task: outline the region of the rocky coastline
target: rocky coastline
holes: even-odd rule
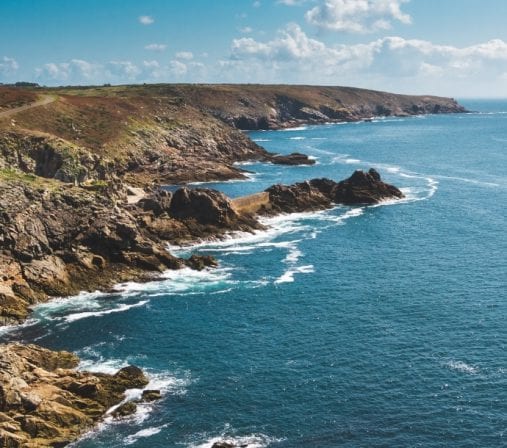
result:
[[[167,269],[204,269],[218,265],[212,257],[194,255],[185,260],[169,253],[168,245],[224,236],[230,232],[263,230],[259,216],[327,209],[336,205],[371,204],[404,197],[399,189],[383,182],[377,170],[356,171],[346,180],[314,179],[290,185],[275,185],[251,197],[232,200],[216,190],[183,186],[172,193],[159,185],[238,178],[246,175],[234,163],[249,160],[290,165],[311,165],[315,161],[297,152],[287,155],[270,154],[237,129],[270,129],[312,123],[363,119],[373,115],[460,112],[464,110],[454,100],[431,97],[407,97],[368,91],[301,87],[260,87],[254,92],[229,86],[155,86],[144,89],[151,94],[145,99],[135,86],[122,91],[123,99],[101,97],[101,91],[58,91],[59,100],[38,110],[26,110],[9,120],[0,121],[0,325],[16,325],[25,321],[34,305],[55,297],[73,295],[84,290],[110,290],[115,284],[129,280],[148,281]],[[7,344],[0,346],[0,439],[5,447],[65,446],[102,419],[111,407],[121,405],[113,412],[118,419],[135,411],[135,403],[124,403],[125,389],[145,387],[149,379],[137,368],[130,365],[113,376],[79,371],[77,356],[64,352],[55,352],[32,345]],[[108,115],[111,104],[128,126]],[[159,391],[146,391],[145,400],[158,398]],[[355,104],[348,96],[363,95]],[[118,126],[123,134],[110,135]],[[97,104],[105,109],[97,116]],[[336,109],[328,110],[331,101]],[[384,99],[384,110],[378,107]],[[343,98],[328,98],[332,94]]]

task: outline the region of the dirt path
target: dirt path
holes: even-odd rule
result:
[[[52,95],[45,95],[43,98],[33,103],[18,107],[7,110],[0,112],[0,118],[5,118],[26,110],[37,107],[47,105],[57,100],[57,97]]]

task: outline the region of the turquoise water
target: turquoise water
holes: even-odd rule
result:
[[[507,447],[507,256],[506,214],[507,194],[507,101],[470,101],[463,104],[480,113],[404,118],[391,118],[365,123],[305,127],[288,131],[253,132],[250,136],[269,150],[284,153],[302,151],[318,159],[313,167],[287,167],[256,163],[243,167],[253,172],[249,180],[210,185],[234,196],[255,192],[277,182],[287,183],[324,175],[338,180],[350,175],[354,169],[376,167],[386,180],[404,189],[408,199],[375,207],[339,207],[327,212],[279,217],[269,221],[269,231],[191,248],[172,248],[183,255],[193,251],[212,254],[220,260],[220,268],[210,272],[171,271],[161,281],[145,285],[125,284],[116,295],[86,294],[39,307],[26,327],[8,335],[54,348],[74,350],[83,358],[82,368],[111,372],[130,362],[149,371],[153,386],[166,392],[161,402],[143,406],[130,421],[106,423],[74,446],[81,448],[102,447],[209,447],[217,440],[232,440],[249,447]]]

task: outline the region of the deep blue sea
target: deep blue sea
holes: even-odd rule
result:
[[[89,293],[39,306],[29,324],[2,337],[35,342],[51,348],[76,351],[82,358],[82,369],[113,372],[130,362],[140,366],[152,376],[151,388],[161,388],[165,395],[159,403],[141,406],[135,416],[123,422],[107,421],[73,446],[77,448],[141,447],[146,448],[188,447],[205,448],[222,439],[246,447],[300,448],[315,447],[507,447],[507,101],[462,101],[465,106],[477,113],[377,119],[367,122],[302,127],[288,130],[250,133],[250,137],[269,150],[283,153],[304,152],[317,159],[315,167],[290,167],[256,163],[242,166],[252,172],[248,181],[208,184],[234,197],[258,191],[278,182],[287,183],[325,176],[338,180],[347,177],[356,169],[377,168],[385,180],[402,188],[407,199],[371,207],[340,207],[324,212],[283,216],[267,220],[269,231],[236,235],[224,241],[171,250],[183,255],[193,252],[212,254],[220,260],[220,268],[204,272],[170,271],[158,283],[121,285],[117,295]]]

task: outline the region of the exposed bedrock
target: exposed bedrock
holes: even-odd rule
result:
[[[76,370],[79,360],[75,354],[51,351],[35,345],[6,344],[0,346],[0,447],[61,447],[65,446],[102,419],[108,409],[122,402],[125,397],[124,392],[128,389],[145,387],[149,382],[142,370],[134,366],[128,366],[121,369],[114,375],[84,372]],[[158,399],[161,393],[155,394],[153,390],[150,399]],[[126,402],[125,407],[135,408],[135,403]]]
[[[276,213],[283,212],[287,213],[308,211],[328,208],[335,204],[353,205],[360,204],[375,204],[384,200],[403,197],[403,193],[397,188],[382,181],[379,173],[373,168],[366,172],[359,170],[355,171],[349,178],[339,182],[324,178],[312,180],[287,186],[283,185],[274,185],[266,190],[269,194],[270,206],[265,208],[265,213]]]

